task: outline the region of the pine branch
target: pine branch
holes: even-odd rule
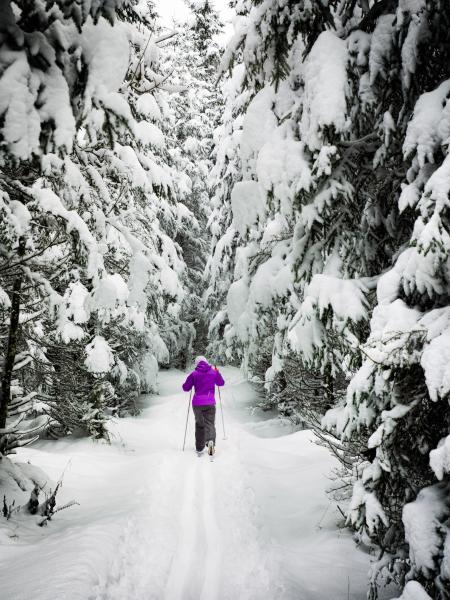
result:
[[[367,11],[365,11],[365,15],[358,25],[351,29],[353,30],[351,31],[358,30],[369,32],[373,31],[374,28],[379,17],[385,14],[395,13],[397,6],[397,0],[380,0],[374,3],[371,8]]]

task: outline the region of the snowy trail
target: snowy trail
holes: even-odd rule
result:
[[[113,574],[98,585],[92,600],[104,600],[114,598],[157,598],[161,600],[219,600],[227,598],[263,598],[271,590],[271,577],[261,578],[260,558],[264,552],[251,526],[254,509],[239,478],[234,484],[232,496],[226,489],[235,475],[239,473],[239,454],[230,448],[230,438],[224,443],[218,431],[218,453],[213,463],[206,454],[200,457],[195,456],[193,445],[194,418],[190,412],[189,436],[185,452],[180,452],[180,434],[185,416],[186,397],[178,391],[181,377],[174,381],[169,375],[167,381],[163,374],[162,390],[156,405],[145,410],[140,420],[148,420],[149,431],[166,432],[164,459],[161,466],[148,471],[149,480],[141,484],[140,495],[149,497],[144,516],[140,509],[134,517],[135,524],[122,539],[121,559],[112,566]],[[165,538],[167,552],[155,553],[155,539],[160,541]],[[152,566],[158,562],[158,577],[154,578],[151,573],[147,573],[146,565]],[[154,479],[165,482],[158,486],[158,493],[151,492]],[[244,546],[236,533],[247,535]],[[231,444],[236,435],[232,424]],[[134,556],[134,564],[130,567],[129,556]],[[232,555],[226,556],[225,544]],[[166,514],[160,514],[164,506]]]
[[[180,525],[180,533],[175,554],[168,579],[166,585],[165,600],[178,600],[186,596],[185,590],[189,588],[190,574],[195,566],[191,564],[196,555],[198,529],[196,519],[192,517],[197,514],[195,502],[198,473],[198,464],[194,462],[188,469],[185,479],[185,483],[183,493],[183,504],[181,512]]]
[[[143,411],[139,417],[119,420],[115,426],[115,437],[111,446],[80,440],[41,443],[35,448],[21,449],[18,458],[36,463],[56,479],[70,458],[59,502],[76,498],[81,506],[59,513],[46,531],[24,531],[16,538],[0,537],[0,559],[3,571],[12,575],[0,580],[0,597],[14,600],[198,600],[364,600],[368,558],[355,548],[349,534],[336,529],[337,516],[324,493],[333,460],[325,450],[311,443],[310,433],[283,430],[278,421],[253,414],[254,392],[236,369],[224,368],[226,386],[222,393],[228,439],[222,440],[221,414],[217,414],[217,455],[212,463],[206,454],[197,458],[194,449],[194,418],[190,412],[186,451],[181,452],[188,397],[179,391],[185,374],[178,371],[161,372],[160,395],[143,397]],[[320,576],[325,567],[329,577]]]
[[[202,458],[190,466],[185,476],[183,495],[183,502],[180,518],[180,532],[175,553],[167,581],[164,600],[182,600],[189,598],[204,600],[214,600],[220,597],[219,592],[220,570],[220,533],[215,512],[215,502],[213,466],[201,465]]]
[[[203,519],[206,536],[206,553],[207,561],[205,571],[205,578],[204,583],[200,597],[200,600],[215,600],[219,598],[219,591],[221,548],[221,537],[216,515],[215,510],[214,478],[212,469],[208,471],[203,470],[202,474],[203,480]]]

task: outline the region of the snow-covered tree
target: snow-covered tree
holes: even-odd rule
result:
[[[219,226],[210,265],[211,333],[223,332],[222,339],[211,342],[223,353],[243,359],[249,373],[261,375],[269,395],[281,406],[311,420],[327,443],[323,426],[343,436],[334,448],[355,480],[349,519],[353,526],[364,531],[382,551],[382,559],[373,568],[370,593],[375,598],[379,572],[389,573],[398,584],[419,588],[434,598],[448,598],[448,453],[449,413],[445,366],[448,296],[446,203],[448,199],[447,157],[448,5],[439,1],[395,2],[237,2],[237,29],[224,58],[224,70],[231,65],[223,124],[224,144],[216,167],[223,182],[218,189],[215,214]],[[324,421],[320,426],[320,413],[337,403]],[[345,379],[352,378],[343,403]],[[420,532],[430,531],[419,543]]]
[[[180,180],[180,200],[186,208],[183,218],[186,225],[179,233],[177,240],[181,247],[187,267],[183,281],[188,291],[183,304],[183,319],[191,324],[188,343],[178,359],[183,366],[190,360],[193,352],[199,354],[205,351],[206,325],[202,308],[202,296],[205,285],[203,276],[209,244],[209,234],[207,223],[210,212],[210,174],[213,163],[213,132],[217,125],[222,105],[222,101],[217,82],[220,53],[218,37],[222,27],[217,12],[210,0],[186,1],[189,13],[185,21],[174,24],[176,35],[166,43],[167,59],[165,66],[173,92],[170,96],[169,103],[173,110],[173,119],[167,124],[167,133],[171,148],[170,152],[173,165],[182,176]]]
[[[446,376],[446,363],[449,350],[447,329],[449,305],[448,236],[448,131],[449,49],[447,35],[450,12],[447,3],[437,2],[395,2],[373,24],[368,52],[370,91],[375,94],[374,107],[383,118],[385,137],[376,155],[379,163],[385,166],[386,180],[401,180],[395,196],[401,216],[412,228],[409,241],[400,236],[391,263],[379,279],[377,287],[377,304],[371,315],[370,335],[360,349],[364,361],[348,387],[346,405],[326,417],[346,439],[367,438],[372,458],[359,466],[349,516],[352,524],[364,531],[381,549],[380,561],[373,566],[370,596],[376,597],[377,577],[387,575],[406,587],[402,598],[415,597],[442,599],[449,597],[450,581],[448,550],[450,542],[448,519],[450,514],[448,445],[450,411],[448,402],[449,392]],[[390,108],[384,105],[388,89]]]
[[[223,83],[222,92],[225,102],[221,122],[214,133],[215,146],[214,151],[215,164],[211,173],[211,186],[213,194],[211,202],[212,211],[207,225],[211,233],[211,252],[206,268],[206,310],[209,317],[209,353],[216,359],[234,360],[229,345],[225,341],[224,334],[228,321],[227,312],[225,308],[227,293],[232,282],[235,262],[236,233],[232,224],[231,193],[235,181],[240,178],[239,139],[242,116],[241,112],[248,98],[248,93],[241,91],[241,69],[237,67],[231,78]]]
[[[14,43],[22,50],[2,48],[5,67],[1,74],[3,125],[2,165],[3,179],[2,211],[6,225],[2,243],[3,328],[9,340],[4,359],[1,428],[5,427],[11,396],[18,412],[41,411],[67,431],[79,426],[95,436],[106,436],[105,421],[108,412],[131,406],[137,393],[154,388],[158,361],[168,361],[167,342],[179,327],[181,306],[185,294],[179,277],[185,269],[180,246],[174,241],[183,227],[181,206],[177,203],[176,172],[169,164],[169,152],[158,122],[163,118],[158,44],[146,6],[128,2],[115,14],[108,3],[107,20],[98,8],[93,21],[88,11],[81,16],[66,7],[67,16],[53,8],[36,19],[36,28],[43,34],[33,38],[29,9],[5,13],[14,23],[7,23],[5,39],[14,34]],[[12,372],[22,367],[24,375],[11,391]],[[4,448],[17,442],[9,431],[4,437]],[[27,22],[27,35],[20,36],[21,19]],[[36,37],[40,44],[28,48]]]
[[[21,407],[30,399],[30,395],[21,398],[23,390],[15,376],[30,362],[29,349],[21,334],[38,315],[46,312],[42,305],[44,299],[51,310],[59,295],[51,281],[59,275],[63,255],[58,253],[58,247],[66,242],[66,228],[61,221],[71,222],[69,227],[82,239],[86,231],[75,216],[49,209],[37,196],[34,188],[42,172],[41,159],[47,154],[67,154],[72,152],[76,133],[76,119],[71,106],[70,89],[64,66],[73,73],[77,73],[77,54],[70,46],[70,41],[80,35],[80,31],[84,26],[95,27],[94,22],[114,20],[116,3],[97,3],[95,7],[87,3],[51,3],[32,7],[26,3],[1,2],[0,43],[1,62],[0,81],[1,145],[0,158],[2,174],[1,188],[2,240],[2,336],[5,342],[2,364],[2,385],[0,401],[0,430],[4,430],[10,402],[15,402],[11,412],[21,412]],[[2,436],[2,450],[8,446],[11,436]],[[82,83],[82,78],[78,77],[78,84]]]
[[[315,245],[314,236],[305,231],[303,246],[314,266],[303,260],[300,244],[292,244],[301,235],[299,217],[304,204],[313,210],[311,201],[323,186],[322,205],[326,196],[337,192],[342,195],[349,191],[339,182],[326,184],[334,152],[318,154],[319,122],[310,122],[311,147],[301,140],[300,122],[305,120],[304,129],[308,127],[307,116],[302,117],[305,80],[302,58],[318,35],[323,41],[322,49],[316,51],[315,64],[310,67],[311,74],[320,62],[320,52],[327,52],[337,36],[320,32],[330,23],[330,9],[318,3],[290,3],[282,7],[275,3],[256,4],[241,2],[236,5],[240,17],[235,35],[224,55],[223,69],[232,68],[232,75],[226,85],[232,92],[228,95],[222,130],[219,134],[222,138],[216,168],[217,191],[216,210],[211,220],[216,232],[210,269],[213,275],[208,297],[212,299],[211,339],[214,346],[219,327],[223,332],[222,351],[244,357],[244,362],[251,373],[261,376],[271,390],[282,388],[286,332],[303,296],[303,287],[327,260],[332,242],[324,239],[323,250]],[[308,221],[308,225],[321,237],[319,218]],[[336,65],[342,81],[342,52],[336,56]],[[337,111],[343,107],[338,87],[332,100],[340,102]],[[310,94],[319,96],[321,90],[310,90]],[[337,115],[329,114],[329,125]]]

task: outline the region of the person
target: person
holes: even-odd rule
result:
[[[223,386],[225,382],[217,367],[212,367],[202,355],[195,359],[195,368],[193,372],[189,374],[182,386],[183,390],[187,392],[194,388],[195,392],[192,401],[192,405],[195,418],[195,441],[197,454],[200,455],[207,446],[210,457],[214,454],[216,438],[215,421],[216,406],[215,397],[215,386]]]

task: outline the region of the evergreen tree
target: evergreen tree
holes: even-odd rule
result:
[[[47,300],[50,308],[58,302],[58,292],[53,281],[61,272],[63,254],[58,251],[61,245],[67,242],[66,227],[60,221],[70,222],[73,237],[87,242],[87,232],[75,214],[66,214],[59,206],[53,211],[34,191],[44,167],[44,156],[64,155],[72,152],[76,133],[76,120],[71,106],[68,73],[76,74],[81,65],[74,47],[68,42],[77,40],[83,27],[94,27],[96,22],[114,19],[116,7],[114,3],[97,3],[95,7],[87,3],[51,3],[32,7],[27,3],[3,2],[1,6],[0,33],[0,50],[2,58],[0,77],[1,148],[2,190],[0,211],[2,218],[2,325],[2,337],[5,341],[2,357],[2,381],[0,401],[0,431],[12,431],[11,435],[2,435],[0,446],[2,452],[17,441],[16,425],[6,429],[9,406],[12,414],[23,412],[23,405],[34,396],[33,392],[23,397],[23,385],[14,377],[30,363],[30,350],[22,334],[44,311],[41,304]],[[89,72],[89,66],[85,64],[85,72],[74,81],[80,85]]]
[[[29,7],[24,8],[22,16],[8,12],[7,34],[17,33],[14,43],[25,47],[20,52],[3,47],[5,69],[1,74],[3,113],[3,219],[6,225],[2,241],[3,332],[9,341],[5,352],[1,422],[3,451],[21,442],[14,423],[5,429],[7,416],[44,414],[50,417],[50,430],[70,431],[78,427],[99,438],[107,435],[105,421],[109,413],[131,409],[138,392],[154,389],[158,361],[169,361],[167,345],[179,328],[181,304],[185,294],[180,278],[184,269],[180,246],[174,241],[181,227],[177,197],[177,173],[168,163],[170,157],[163,133],[156,123],[163,118],[160,105],[166,105],[158,88],[164,77],[159,71],[158,42],[147,13],[139,4],[128,3],[106,20],[98,10],[93,21],[88,10],[82,19],[77,13],[43,13],[35,22],[42,30],[42,61],[30,57],[24,40],[32,41]],[[12,375],[22,369],[21,380],[11,387]],[[27,22],[27,35],[19,37],[22,20]],[[30,70],[21,81],[16,74],[21,68]]]
[[[216,84],[220,51],[217,39],[222,27],[217,12],[209,0],[186,1],[189,12],[186,22],[176,24],[176,36],[169,41],[167,48],[169,59],[166,69],[173,74],[170,80],[173,88],[170,101],[174,114],[168,133],[172,145],[171,156],[174,166],[183,176],[180,187],[180,199],[186,209],[182,217],[186,225],[179,233],[177,241],[182,249],[187,268],[185,272],[184,283],[188,292],[183,305],[183,319],[191,324],[188,342],[179,358],[180,363],[184,367],[194,354],[204,354],[206,342],[206,324],[202,307],[202,297],[205,285],[204,272],[209,244],[207,223],[210,213],[210,174],[213,163],[213,132],[217,125],[222,105],[220,93]]]
[[[299,306],[305,285],[316,271],[320,271],[333,243],[325,239],[322,251],[307,232],[303,242],[304,250],[309,253],[313,262],[320,259],[320,265],[308,266],[301,256],[299,244],[293,244],[295,237],[300,235],[298,219],[303,205],[309,205],[320,188],[333,159],[332,152],[322,152],[319,164],[317,146],[329,144],[322,136],[331,134],[338,111],[326,116],[328,124],[310,123],[310,146],[301,140],[299,123],[302,119],[301,103],[305,86],[303,70],[299,65],[310,44],[331,21],[331,7],[322,7],[319,3],[305,4],[294,1],[280,8],[277,3],[255,4],[243,2],[237,4],[238,13],[242,15],[238,29],[225,54],[223,68],[236,64],[229,85],[238,88],[228,100],[225,116],[229,120],[230,138],[222,142],[224,159],[217,166],[218,194],[216,220],[222,223],[218,242],[214,242],[211,270],[215,273],[208,297],[217,299],[212,309],[213,334],[217,331],[216,325],[221,324],[225,339],[220,346],[243,358],[249,371],[263,379],[270,390],[279,390],[284,387],[283,361],[287,328]],[[322,200],[326,194],[348,194],[349,190],[337,181],[323,191]],[[323,33],[324,44],[340,45],[336,35]],[[336,65],[343,81],[345,75],[339,62],[343,52],[337,54]],[[235,259],[224,261],[224,247]],[[342,90],[336,89],[335,98],[342,104]],[[293,267],[301,263],[304,269],[296,274]],[[223,311],[223,294],[227,297],[227,311]],[[227,172],[233,173],[229,183],[225,186]],[[235,163],[231,172],[229,156],[233,156]],[[232,219],[220,218],[221,210]],[[310,94],[319,95],[320,91],[311,90]],[[305,128],[309,118],[305,114]],[[226,284],[230,277],[233,285]]]
[[[448,544],[448,392],[444,365],[448,295],[446,223],[447,178],[448,6],[440,1],[415,2],[346,2],[236,3],[240,19],[224,59],[224,70],[230,66],[228,86],[236,87],[228,97],[222,127],[230,131],[222,154],[233,158],[216,162],[222,181],[233,168],[234,175],[218,189],[216,216],[221,220],[210,268],[211,332],[223,331],[223,339],[213,342],[224,353],[243,359],[250,376],[256,373],[265,384],[270,400],[315,428],[324,443],[331,444],[346,470],[346,481],[354,482],[348,522],[362,531],[382,550],[382,557],[372,570],[370,596],[375,598],[380,571],[409,590],[418,589],[434,598],[448,598],[446,555]],[[341,442],[328,436],[324,427],[343,437]],[[419,544],[419,530],[431,532]],[[344,403],[345,380],[351,379]],[[332,406],[325,419],[321,425],[321,415]]]
[[[348,387],[346,405],[326,417],[346,439],[365,438],[369,449],[366,461],[359,466],[349,513],[350,522],[365,533],[381,549],[379,561],[373,565],[369,597],[376,597],[379,575],[392,579],[406,588],[401,597],[449,598],[448,546],[450,542],[448,519],[450,513],[448,446],[450,417],[445,362],[448,351],[447,318],[449,307],[448,238],[447,205],[449,188],[447,123],[449,79],[448,4],[437,1],[415,3],[398,2],[390,5],[387,13],[365,22],[372,32],[369,53],[369,77],[376,111],[383,116],[384,142],[375,155],[386,170],[385,181],[400,179],[395,197],[403,220],[411,230],[409,240],[397,237],[397,251],[377,284],[377,303],[371,315],[370,334],[360,350],[363,363]]]

